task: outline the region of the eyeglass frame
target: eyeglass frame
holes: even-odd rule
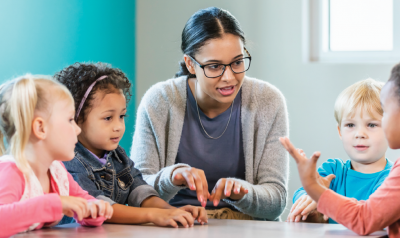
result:
[[[248,55],[248,57],[244,57],[241,59],[249,59],[249,67],[244,71],[240,72],[236,72],[232,69],[231,64],[232,64],[239,60],[239,59],[234,61],[229,64],[212,63],[204,65],[202,65],[193,57],[189,55],[188,55],[199,67],[203,69],[203,71],[204,75],[208,78],[215,78],[219,77],[224,74],[225,71],[227,66],[229,66],[231,69],[233,73],[238,74],[243,73],[249,70],[250,69],[251,61],[252,58],[250,54],[244,46],[245,53],[246,52]],[[221,74],[217,76],[213,77],[210,77],[206,75],[204,67],[211,65],[216,65],[214,64],[223,65],[224,67]]]

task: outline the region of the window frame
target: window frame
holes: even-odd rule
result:
[[[303,22],[304,60],[308,62],[337,63],[398,63],[400,60],[400,14],[393,14],[393,51],[329,51],[329,0],[303,0]],[[393,0],[393,12],[400,12],[400,1]]]

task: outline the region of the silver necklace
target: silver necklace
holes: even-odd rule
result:
[[[194,96],[196,103],[197,112],[200,123],[203,130],[208,137],[212,139],[218,139],[224,134],[227,129],[231,118],[234,103],[234,99],[231,106],[231,110],[228,122],[225,129],[220,136],[216,137],[215,138],[209,135],[206,131],[203,125],[199,114],[199,110],[197,100],[197,81],[196,79],[195,90],[195,94]]]

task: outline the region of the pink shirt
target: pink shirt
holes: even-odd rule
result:
[[[400,238],[400,158],[395,163],[389,175],[381,186],[366,201],[358,201],[351,198],[347,198],[336,193],[331,190],[327,190],[323,193],[318,202],[318,211],[326,215],[360,235],[366,235],[382,229],[388,226],[388,231],[389,237],[396,237]]]
[[[9,162],[0,163],[0,237],[7,237],[26,230],[34,223],[41,223],[36,229],[42,228],[45,223],[50,223],[62,219],[62,206],[57,185],[55,181],[51,177],[51,189],[52,193],[47,194],[20,202],[20,200],[24,192],[25,184],[25,180],[23,175],[14,163]],[[68,172],[69,187],[70,191],[69,192],[70,196],[80,197],[89,200],[95,199],[85,191],[77,184]],[[99,226],[105,221],[104,217],[99,217],[95,219],[89,218],[83,219],[80,223],[81,225],[92,226]]]

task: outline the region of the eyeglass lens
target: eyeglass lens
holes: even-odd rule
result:
[[[217,77],[221,75],[226,69],[224,65],[220,64],[212,64],[204,67],[204,71],[207,77]],[[250,59],[248,58],[244,58],[233,62],[230,64],[231,68],[234,73],[241,73],[247,71],[250,65]]]

